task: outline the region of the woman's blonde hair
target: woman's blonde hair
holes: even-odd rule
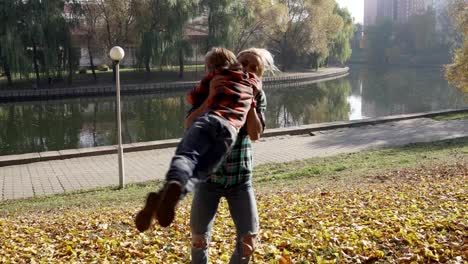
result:
[[[225,48],[219,47],[213,47],[205,56],[205,62],[207,67],[210,71],[212,70],[216,70],[229,69],[234,67],[238,67],[239,64],[235,55],[233,52]]]
[[[248,48],[238,53],[237,58],[238,58],[243,55],[248,54],[252,54],[260,58],[262,65],[259,65],[259,70],[261,74],[260,75],[262,76],[264,72],[271,73],[269,74],[274,74],[280,71],[274,63],[274,60],[272,55],[268,50],[261,48]]]

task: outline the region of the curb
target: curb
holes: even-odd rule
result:
[[[299,135],[308,134],[312,132],[337,129],[342,128],[349,128],[380,124],[389,122],[393,122],[421,118],[426,118],[443,115],[468,112],[468,107],[461,109],[451,109],[440,111],[434,111],[411,114],[397,115],[370,119],[351,121],[345,121],[333,122],[284,128],[267,129],[261,137],[271,137],[287,135]],[[117,154],[117,145],[106,146],[90,148],[72,149],[34,153],[0,156],[0,167],[33,163],[42,161],[59,160],[82,157],[86,157],[110,154]],[[132,152],[176,147],[181,139],[169,139],[163,140],[125,144],[123,146],[125,153]]]
[[[86,87],[79,87],[60,89],[26,90],[22,90],[0,91],[0,102],[15,102],[22,101],[45,100],[43,99],[52,100],[79,97],[90,96],[94,97],[99,96],[115,96],[115,85],[107,85],[106,86]],[[343,77],[349,74],[349,67],[344,67],[328,73],[298,73],[290,76],[264,77],[264,85],[272,87],[283,85],[292,85],[296,86]],[[121,94],[125,95],[155,93],[168,92],[186,91],[198,85],[199,81],[189,81],[185,82],[167,82],[159,83],[125,84],[121,85]]]

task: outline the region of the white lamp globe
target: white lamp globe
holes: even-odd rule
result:
[[[125,54],[124,50],[119,46],[114,46],[110,51],[110,53],[109,54],[111,59],[115,61],[120,61],[124,58]]]

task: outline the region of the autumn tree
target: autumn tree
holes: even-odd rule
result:
[[[298,62],[299,58],[304,57],[309,57],[316,65],[321,58],[327,57],[329,52],[328,48],[331,41],[342,28],[343,24],[341,17],[334,12],[336,2],[333,0],[286,0],[278,2],[286,11],[281,19],[281,25],[268,34],[269,44],[274,53],[278,54],[277,58],[284,71]]]
[[[463,0],[458,0],[452,3],[451,9],[451,13],[455,22],[456,27],[463,35],[463,44],[460,46],[455,48],[453,52],[453,59],[452,63],[445,66],[445,75],[447,80],[451,83],[459,88],[466,93],[468,93],[468,39],[465,37],[468,33],[468,4]]]
[[[285,16],[286,10],[285,6],[278,3],[278,1],[264,0],[243,0],[241,6],[237,9],[236,18],[236,23],[231,28],[230,36],[232,49],[237,53],[242,50],[249,47],[254,46],[266,47],[268,43],[268,38],[274,35],[274,33],[282,24],[282,20]]]
[[[136,42],[137,33],[135,29],[136,19],[137,14],[136,9],[137,11],[142,1],[132,0],[96,0],[96,4],[101,14],[102,19],[101,24],[97,32],[99,42],[101,47],[105,48],[105,50],[110,50],[112,47],[117,45],[125,48],[134,46]],[[113,65],[113,78],[115,81],[115,65]]]
[[[351,40],[353,37],[355,30],[354,22],[352,16],[346,8],[340,8],[337,4],[334,12],[339,15],[342,19],[343,25],[342,29],[338,32],[329,45],[330,55],[331,58],[336,60],[342,64],[350,58],[352,53],[351,44]]]
[[[80,27],[84,32],[90,65],[94,80],[97,80],[97,76],[95,70],[94,59],[94,55],[96,51],[96,46],[98,46],[98,38],[97,34],[98,30],[99,22],[102,21],[102,9],[96,3],[92,2],[82,2],[80,6],[79,13],[82,16],[83,20]]]

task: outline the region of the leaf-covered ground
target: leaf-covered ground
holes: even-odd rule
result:
[[[468,211],[466,206],[468,198],[467,188],[468,164],[461,162],[450,165],[419,166],[414,168],[383,172],[365,177],[351,185],[322,189],[304,185],[299,189],[289,188],[281,190],[270,187],[257,192],[261,224],[260,243],[254,257],[255,263],[429,263],[433,262],[464,263],[468,262]],[[189,263],[190,248],[189,215],[189,199],[181,205],[175,224],[171,228],[163,229],[156,227],[145,233],[138,233],[133,225],[133,217],[142,204],[133,202],[100,207],[73,207],[43,211],[17,211],[0,218],[0,263],[61,263],[65,262],[130,263]],[[227,263],[234,244],[234,229],[225,202],[219,211],[214,230],[214,235],[210,250],[210,255],[212,263]]]

